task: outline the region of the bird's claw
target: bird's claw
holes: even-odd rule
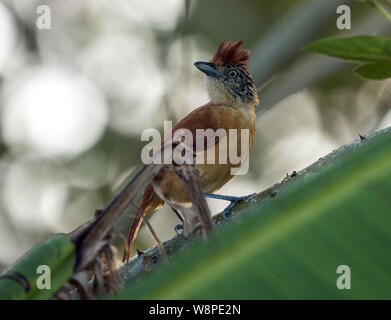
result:
[[[184,227],[183,224],[177,224],[174,229],[176,233],[176,234],[180,234],[181,233],[180,230],[183,230]]]
[[[254,193],[249,195],[237,197],[232,197],[230,201],[231,202],[224,210],[222,214],[222,215],[225,220],[229,220],[228,214],[229,214],[231,210],[237,203],[247,199],[250,198],[256,194],[257,193]]]
[[[222,216],[224,219],[225,220],[229,220],[229,219],[228,215],[233,207],[237,202],[238,201],[232,201],[224,210],[222,214]]]

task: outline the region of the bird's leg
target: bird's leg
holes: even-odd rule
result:
[[[165,197],[162,191],[159,183],[157,183],[156,178],[153,182],[153,186],[154,190],[160,198],[161,199],[166,202],[167,205],[169,205],[181,222],[183,224],[179,224],[175,226],[175,230],[178,235],[179,231],[179,230],[183,230],[183,233],[185,237],[188,235],[190,228],[188,220],[186,216],[186,208],[180,205]],[[179,212],[182,211],[183,215]]]
[[[182,223],[175,226],[175,231],[178,235],[179,234],[179,230],[183,230],[182,234],[186,237],[191,233],[198,224],[199,220],[197,216],[192,218],[193,219],[188,220],[185,213],[186,211],[182,211],[179,207],[179,209],[172,206],[171,207],[172,209],[178,218]],[[179,210],[181,210],[184,214],[182,215]],[[186,208],[182,207],[183,210]]]
[[[176,209],[172,207],[171,207],[174,212],[178,218],[181,222],[181,224],[177,224],[175,227],[175,232],[178,233],[179,233],[179,230],[183,230],[184,226],[183,223],[184,225],[184,219],[181,213]]]
[[[249,198],[255,195],[255,193],[249,195],[243,196],[238,197],[234,196],[221,195],[208,193],[204,193],[204,195],[206,198],[210,198],[228,201],[230,201],[230,203],[224,210],[222,214],[223,218],[227,220],[228,218],[228,216],[227,216],[231,209],[239,202]]]

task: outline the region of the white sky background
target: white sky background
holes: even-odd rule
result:
[[[23,233],[38,232],[45,234],[70,231],[83,222],[78,220],[76,212],[102,206],[100,196],[94,194],[94,189],[107,183],[114,185],[121,175],[118,171],[112,178],[101,172],[100,168],[110,166],[109,155],[95,154],[86,160],[80,172],[66,168],[67,163],[83,155],[98,143],[108,128],[127,136],[139,137],[144,129],[162,127],[163,120],[169,120],[161,107],[163,98],[168,99],[170,109],[179,119],[207,101],[204,78],[191,64],[197,60],[210,59],[211,53],[200,50],[197,38],[175,40],[169,45],[167,67],[163,67],[158,60],[158,44],[153,33],[154,28],[167,31],[173,30],[183,12],[183,0],[151,0],[81,0],[53,1],[45,3],[53,7],[52,30],[37,32],[40,58],[30,56],[16,27],[16,23],[5,5],[0,2],[0,73],[3,83],[0,99],[0,138],[10,151],[0,161],[0,263],[9,265],[35,243]],[[337,142],[323,131],[316,99],[309,90],[287,98],[258,121],[254,152],[250,165],[268,168],[259,176],[236,177],[221,190],[220,194],[243,195],[261,191],[293,171],[298,171],[342,144],[355,138],[347,120],[341,117],[341,138]],[[40,1],[13,0],[6,2],[26,21],[35,24],[35,8]],[[368,105],[376,106],[376,99],[364,89],[357,104],[363,118],[372,123],[377,119],[368,118]],[[70,197],[70,189],[76,185],[91,190],[86,196]],[[173,234],[173,226],[178,222],[170,218],[169,226],[157,231],[163,238]],[[213,213],[218,212],[228,204],[218,200],[209,201]],[[167,213],[153,216],[152,223],[158,225],[167,224]],[[187,41],[192,49],[185,57],[181,41]],[[391,113],[381,123],[382,128],[391,124]],[[257,147],[257,141],[270,142],[265,150]],[[66,218],[71,216],[76,218],[71,222]],[[130,169],[136,163],[129,163]]]

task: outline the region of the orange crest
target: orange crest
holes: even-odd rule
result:
[[[246,49],[240,49],[244,41],[240,41],[232,43],[231,41],[226,41],[224,40],[219,46],[215,55],[212,60],[212,62],[218,65],[226,65],[237,64],[248,65],[250,55],[250,51]]]

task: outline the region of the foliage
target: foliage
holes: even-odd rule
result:
[[[364,35],[359,36],[347,37],[332,37],[323,39],[310,43],[303,48],[306,50],[316,52],[342,59],[353,61],[360,64],[352,71],[363,78],[375,80],[383,80],[391,77],[391,39],[389,38]],[[378,1],[370,0],[364,0],[368,3],[379,10],[379,12],[383,14],[387,20],[391,23],[391,16],[388,12]],[[387,2],[390,6],[391,4]]]
[[[391,129],[369,141],[363,140],[358,147],[340,157],[336,156],[332,159],[333,164],[326,168],[319,166],[317,171],[298,176],[281,191],[278,197],[264,205],[254,204],[238,223],[222,229],[207,243],[198,244],[174,258],[168,266],[163,266],[138,282],[129,284],[117,298],[124,299],[354,299],[389,299],[391,283],[389,272],[391,268],[391,257],[389,253],[391,242]],[[336,271],[339,265],[348,265],[351,269],[351,290],[339,290],[336,285],[338,275]]]
[[[61,234],[57,234],[41,244],[36,246],[29,252],[18,260],[5,274],[0,277],[0,300],[9,299],[49,299],[60,289],[73,273],[76,262],[76,250],[75,246],[68,235]],[[50,267],[50,289],[39,289],[37,286],[37,281],[40,276],[37,272],[37,268],[42,265]],[[22,281],[18,281],[13,277],[7,276],[11,274],[15,275]]]
[[[364,36],[344,37],[334,37],[322,39],[311,43],[304,47],[307,50],[322,53],[331,56],[360,63],[360,65],[354,69],[354,72],[364,78],[376,80],[381,80],[391,77],[391,39],[383,37],[379,37],[363,35]]]

